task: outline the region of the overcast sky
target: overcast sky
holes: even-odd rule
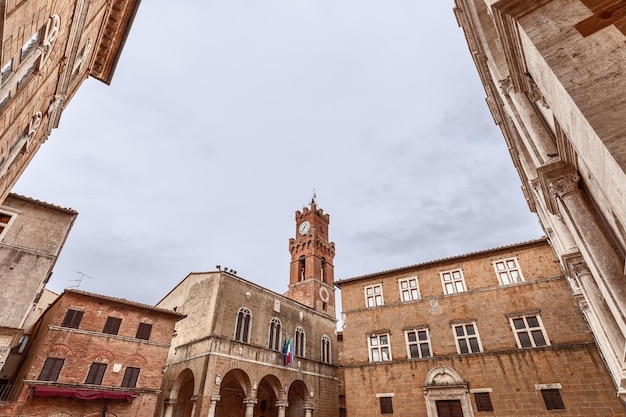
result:
[[[180,1],[173,8],[168,0],[143,0],[110,86],[88,79],[63,113],[59,129],[54,130],[13,191],[80,212],[57,264],[49,288],[57,292],[75,284],[81,273],[87,274],[79,289],[154,304],[190,272],[214,271],[217,264],[237,270],[238,275],[282,294],[287,289],[289,269],[288,239],[295,234],[294,212],[309,203],[315,188],[318,206],[331,215],[330,239],[336,243],[335,276],[337,280],[542,237],[543,233],[525,202],[501,133],[488,112],[484,93],[461,30],[455,22],[452,1],[381,0],[348,0]]]

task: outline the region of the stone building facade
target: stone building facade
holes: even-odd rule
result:
[[[573,300],[569,285],[547,240],[542,239],[338,281],[341,291],[345,322],[342,338],[342,370],[345,386],[345,402],[348,416],[375,416],[380,415],[444,417],[501,416],[540,416],[555,413],[562,416],[625,416],[626,410],[620,400],[586,323]]]
[[[2,202],[41,145],[58,125],[62,111],[85,79],[89,76],[109,84],[139,4],[139,0],[20,0],[0,1],[0,15],[2,19],[0,26],[0,202]]]
[[[66,290],[49,307],[35,325],[33,336],[26,348],[28,355],[13,383],[17,388],[11,402],[0,402],[0,416],[58,417],[111,416],[123,417],[150,416],[154,414],[163,377],[163,369],[172,338],[175,322],[184,317],[179,313],[120,299],[74,290]]]
[[[333,277],[334,244],[327,242],[329,218],[311,201],[311,207],[296,213],[296,237],[289,242],[292,263],[289,292],[281,295],[236,276],[233,270],[220,270],[203,273],[191,273],[156,305],[161,308],[175,310],[187,316],[178,323],[167,361],[162,400],[156,415],[166,417],[285,417],[338,416],[336,329]]]
[[[626,282],[625,269],[626,245],[626,116],[626,5],[620,0],[455,0],[455,15],[465,34],[469,48],[487,95],[486,102],[504,137],[519,175],[530,210],[537,214],[575,291],[579,305],[591,327],[621,397],[626,400]]]
[[[15,194],[10,194],[0,206],[0,284],[2,288],[0,295],[0,387],[7,384],[12,377],[21,359],[23,351],[19,347],[30,334],[27,328],[27,317],[38,302],[44,289],[45,284],[51,276],[53,267],[77,216],[77,211],[63,208]]]

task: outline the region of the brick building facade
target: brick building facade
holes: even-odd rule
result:
[[[53,0],[0,1],[0,65],[1,69],[0,84],[0,203],[5,198],[42,143],[46,141],[52,130],[58,126],[62,111],[85,79],[90,76],[109,84],[140,0]]]
[[[156,306],[177,311],[188,316],[178,323],[168,358],[159,416],[168,417],[285,417],[338,416],[336,325],[334,310],[333,265],[334,244],[327,242],[329,218],[311,201],[311,207],[296,213],[296,238],[289,240],[292,263],[289,292],[281,295],[238,277],[230,270],[190,274]]]
[[[56,261],[77,216],[78,212],[11,193],[0,207],[0,283],[2,290],[0,297],[0,386],[8,384],[22,359],[22,351],[18,346],[31,333],[27,325],[26,320],[41,296],[45,284],[49,279]]]
[[[13,383],[17,388],[11,402],[0,403],[0,416],[17,416],[42,417],[55,416],[74,417],[111,415],[119,417],[152,416],[155,410],[163,375],[163,368],[172,337],[175,322],[184,316],[178,313],[125,300],[74,290],[66,290],[50,306],[35,325],[33,336],[26,349],[28,355]]]
[[[373,416],[384,414],[403,416],[425,415],[430,417],[465,416],[545,416],[556,410],[562,416],[625,416],[626,410],[619,398],[585,321],[574,302],[569,285],[547,240],[542,239],[339,281],[345,320],[342,338],[342,371],[345,381],[345,402],[348,416]]]
[[[626,401],[626,277],[624,270],[626,251],[626,103],[623,93],[626,89],[626,3],[619,0],[455,0],[455,14],[462,29],[486,92],[486,101],[496,123],[501,130],[520,178],[523,191],[531,211],[536,213],[548,236],[567,275],[576,291],[577,298],[607,363],[615,385]]]

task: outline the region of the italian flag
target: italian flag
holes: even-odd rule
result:
[[[283,348],[284,366],[290,365],[293,366],[293,350],[294,348],[293,343],[290,337],[288,337],[284,344]]]

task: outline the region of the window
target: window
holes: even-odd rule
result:
[[[482,349],[479,337],[475,323],[468,323],[464,324],[452,325],[458,352],[460,354],[477,353],[482,352]]]
[[[515,334],[516,340],[519,348],[526,348],[547,346],[549,343],[539,315],[526,315],[528,316],[510,317],[511,326]]]
[[[419,299],[419,292],[417,278],[411,278],[407,279],[399,280],[399,285],[401,297],[402,302],[410,301]]]
[[[140,370],[140,368],[134,367],[126,367],[125,373],[121,384],[121,387],[135,388]]]
[[[147,323],[139,323],[139,324],[135,338],[145,340],[149,340],[152,328],[152,325]]]
[[[411,330],[406,332],[407,347],[408,349],[409,357],[414,359],[419,358],[426,358],[431,356],[431,350],[429,338],[428,333],[428,329],[421,329]]]
[[[270,323],[269,332],[269,341],[268,345],[269,349],[277,350],[281,350],[281,346],[280,342],[281,336],[281,321],[277,318],[273,318]]]
[[[484,411],[494,411],[489,392],[475,392],[474,395],[477,411],[481,412]]]
[[[46,359],[41,372],[37,380],[44,381],[57,381],[59,375],[64,363],[64,358],[56,358],[50,357]]]
[[[26,334],[23,334],[20,338],[20,339],[17,346],[12,349],[11,353],[14,354],[22,354],[24,351],[28,342],[30,339],[30,335]]]
[[[380,406],[381,414],[393,414],[393,410],[392,397],[380,397]]]
[[[41,34],[41,30],[39,30],[33,34],[30,39],[25,42],[21,49],[20,58],[20,62],[22,62],[34,51],[36,47],[39,43]]]
[[[72,309],[68,309],[62,322],[61,327],[74,328],[79,328],[84,312],[79,310]]]
[[[541,391],[547,410],[564,410],[565,407],[560,394],[559,389],[542,389]]]
[[[101,363],[95,362],[91,364],[85,383],[86,384],[101,385],[105,371],[107,367],[107,363]]]
[[[366,287],[365,288],[366,307],[372,307],[379,306],[383,305],[382,289],[382,285],[378,284],[379,285],[374,285]]]
[[[235,334],[235,340],[240,341],[246,343],[249,341],[250,325],[251,315],[249,310],[245,308],[240,308],[237,317],[236,327]]]
[[[295,333],[295,355],[301,357],[305,357],[305,340],[306,342],[304,329],[300,327],[297,327]]]
[[[29,78],[34,72],[36,67],[36,62],[33,62],[27,69],[26,71],[18,81],[17,84],[17,89],[19,89]]]
[[[381,334],[377,335],[371,335],[368,337],[368,341],[370,357],[370,362],[376,362],[389,361],[391,360],[391,356],[389,338],[389,334]]]
[[[299,281],[304,281],[305,279],[305,265],[306,267],[305,257],[303,256],[302,255],[299,259],[299,270],[300,268],[299,277]]]
[[[118,335],[116,334],[118,334],[122,319],[120,318],[112,317],[108,317],[105,324],[104,328],[102,332],[106,334]]]
[[[1,73],[0,84],[3,84],[9,77],[12,74],[13,70],[13,58],[11,58],[1,69]]]
[[[443,285],[445,294],[451,294],[458,293],[466,291],[465,286],[463,275],[461,269],[450,271],[440,273]]]
[[[12,217],[12,215],[8,213],[4,212],[0,212],[0,235],[1,237],[3,231],[8,227],[11,221]]]
[[[509,259],[501,260],[493,262],[494,268],[497,275],[499,281],[501,285],[506,285],[523,282],[524,280],[517,262],[516,258],[511,258]]]
[[[324,335],[321,340],[321,361],[324,363],[330,364],[331,362],[331,358],[330,339],[328,336]]]
[[[10,100],[11,98],[11,93],[9,90],[5,95],[0,97],[0,108],[4,107]]]

